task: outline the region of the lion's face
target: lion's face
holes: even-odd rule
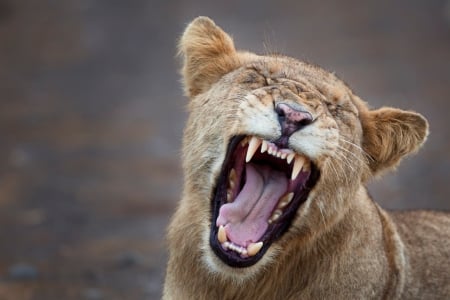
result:
[[[200,245],[207,262],[214,270],[225,273],[232,268],[247,276],[279,256],[291,243],[303,243],[316,237],[341,218],[356,199],[349,196],[356,193],[362,182],[378,171],[395,165],[401,156],[392,152],[380,153],[376,148],[386,138],[376,131],[386,124],[378,124],[389,117],[396,120],[405,118],[406,112],[394,111],[373,112],[368,110],[363,102],[353,94],[347,86],[333,75],[319,68],[283,56],[262,56],[235,52],[231,39],[208,19],[200,19],[186,30],[181,45],[186,60],[184,70],[186,87],[191,98],[189,121],[185,132],[184,147],[185,193],[190,195],[188,205],[196,208],[194,217],[203,229]],[[422,125],[422,141],[426,133],[426,123],[416,114],[408,113],[407,117]],[[410,152],[413,148],[404,141],[402,146]],[[391,148],[400,149],[390,136]]]
[[[194,177],[207,179],[209,188],[204,190],[203,198],[208,200],[204,204],[210,208],[211,220],[209,226],[208,243],[215,254],[224,263],[232,267],[247,267],[258,263],[272,246],[280,241],[287,232],[294,232],[311,226],[310,221],[302,215],[316,214],[324,218],[326,203],[316,197],[327,193],[312,193],[317,189],[336,191],[335,183],[339,181],[342,189],[351,187],[351,182],[359,182],[359,164],[364,162],[360,144],[361,129],[357,109],[348,96],[341,95],[339,99],[328,99],[324,92],[305,76],[297,76],[307,65],[282,57],[261,57],[225,76],[205,94],[205,99],[192,108],[191,119],[207,119],[213,124],[205,134],[215,137],[214,143],[207,137],[185,140],[187,148],[203,149],[201,154],[194,150],[199,155],[203,155],[202,161],[212,167],[198,170]],[[352,177],[347,176],[352,169],[356,172]],[[346,203],[333,203],[335,207]],[[192,135],[198,134],[197,127]],[[341,92],[346,90],[342,84]]]

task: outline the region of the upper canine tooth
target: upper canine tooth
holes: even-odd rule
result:
[[[263,245],[263,242],[259,242],[257,243],[253,243],[249,244],[247,248],[247,252],[248,256],[253,256],[257,254],[261,249]]]
[[[288,164],[290,164],[294,157],[295,157],[295,153],[290,153],[287,157],[286,159]]]
[[[218,240],[219,241],[221,245],[222,244],[228,241],[227,238],[226,232],[224,226],[222,225],[220,225],[218,231],[218,236],[217,234]]]
[[[292,180],[296,179],[296,178],[300,172],[305,162],[305,158],[303,156],[297,155],[295,158],[294,164],[292,172],[291,179]]]
[[[246,162],[249,162],[253,156],[257,149],[258,149],[262,142],[261,140],[255,137],[252,137],[250,140],[247,152],[246,158]]]
[[[268,147],[268,145],[267,141],[263,140],[262,142],[261,149],[261,153],[265,153],[263,152],[267,151]]]

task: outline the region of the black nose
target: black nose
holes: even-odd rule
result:
[[[305,110],[300,108],[294,108],[290,105],[285,103],[276,104],[275,110],[278,115],[278,119],[281,126],[282,136],[288,137],[295,132],[308,125],[313,122],[313,118],[311,114]]]

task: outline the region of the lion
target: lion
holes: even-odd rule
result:
[[[184,133],[182,159],[184,175],[182,198],[168,228],[169,256],[163,293],[163,299],[450,299],[450,214],[430,211],[388,212],[371,199],[365,186],[369,180],[395,168],[406,155],[416,152],[427,139],[429,122],[419,113],[387,107],[372,109],[335,75],[317,66],[278,54],[261,55],[237,50],[231,37],[207,17],[198,17],[188,25],[179,42],[179,50],[183,60],[182,74],[185,93],[190,100],[188,106],[189,116]]]

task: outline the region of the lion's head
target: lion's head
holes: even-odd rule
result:
[[[343,218],[354,202],[362,184],[375,175],[396,166],[403,156],[418,149],[428,133],[426,120],[419,114],[391,108],[371,110],[336,76],[318,67],[288,57],[277,55],[260,55],[236,51],[232,39],[208,18],[199,17],[188,26],[180,42],[180,52],[184,61],[182,72],[186,94],[190,99],[189,107],[190,115],[185,132],[183,157],[185,177],[184,199],[183,206],[193,223],[200,225],[199,237],[194,241],[203,252],[205,260],[214,271],[226,273],[231,268],[245,275],[251,274],[295,245],[304,246],[325,232],[331,226]]]

